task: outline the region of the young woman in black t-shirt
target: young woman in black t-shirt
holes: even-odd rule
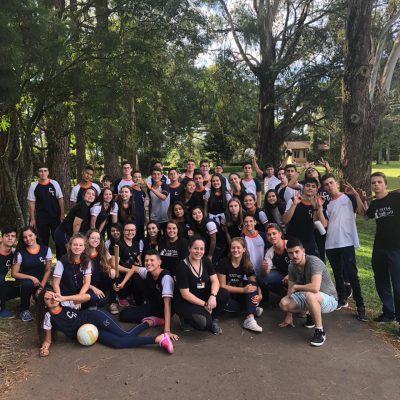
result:
[[[141,262],[143,266],[144,264],[144,257],[146,253],[149,249],[154,249],[158,251],[160,239],[161,239],[161,232],[157,223],[153,221],[149,221],[146,226],[146,229],[147,235],[143,241],[143,250],[141,256]]]
[[[119,254],[120,258],[119,263],[119,269],[123,277],[127,273],[129,272],[133,265],[139,266],[141,263],[141,255],[143,251],[143,242],[140,240],[136,240],[136,234],[137,230],[136,225],[132,222],[128,221],[123,228],[123,235],[121,239],[118,243],[119,247]],[[143,302],[143,292],[140,280],[135,277],[132,280],[132,285],[125,290],[119,293],[118,297],[120,306],[129,306],[128,296],[131,291],[136,304],[140,306]],[[115,248],[110,248],[110,254],[114,256]]]
[[[224,309],[229,312],[246,312],[246,318],[243,323],[244,328],[252,331],[261,333],[262,329],[255,320],[255,316],[260,316],[264,310],[258,305],[262,299],[261,290],[258,288],[254,271],[247,248],[245,239],[237,237],[232,239],[230,249],[230,254],[221,260],[217,269],[220,286],[228,291],[230,295],[230,299]]]
[[[83,201],[80,202],[73,206],[67,215],[64,220],[56,230],[54,239],[56,246],[56,251],[57,259],[60,259],[66,252],[66,246],[73,234],[81,233],[85,234],[90,228],[90,211],[91,205],[95,202],[97,194],[96,190],[92,186],[91,188],[86,189],[83,195]]]
[[[173,220],[177,221],[178,224],[182,233],[182,237],[185,239],[189,239],[188,231],[190,230],[190,218],[184,204],[180,201],[175,201],[177,202],[171,203],[171,205],[169,215],[170,219]]]
[[[107,225],[110,223],[117,223],[118,217],[118,206],[114,200],[113,193],[111,189],[106,188],[101,191],[98,199],[98,203],[94,204],[91,209],[91,221],[90,223],[91,229],[98,229],[101,233],[104,239],[107,229]]]
[[[265,213],[261,208],[257,207],[256,197],[253,193],[249,193],[245,195],[244,200],[244,208],[246,212],[246,214],[250,214],[253,215],[256,221],[256,229],[260,232],[265,232],[265,228],[268,222],[268,221],[267,217]]]
[[[243,209],[240,200],[235,197],[228,202],[228,206],[224,217],[222,221],[222,228],[225,233],[228,245],[230,245],[232,238],[239,237],[242,235],[243,223]]]
[[[131,348],[151,344],[157,344],[171,354],[174,350],[172,341],[168,334],[162,334],[155,337],[153,336],[146,337],[138,335],[149,327],[155,326],[155,322],[150,318],[145,318],[142,323],[129,331],[125,331],[117,322],[115,322],[111,315],[101,310],[81,310],[74,308],[64,307],[61,302],[67,302],[77,304],[83,303],[90,300],[90,294],[82,294],[67,296],[62,296],[58,293],[51,291],[46,288],[38,298],[37,317],[37,327],[40,340],[42,344],[39,353],[41,357],[48,356],[53,337],[53,331],[59,330],[71,339],[75,339],[78,329],[83,325],[88,323],[96,326],[99,334],[99,342],[107,346],[115,348]]]
[[[183,196],[183,202],[188,213],[189,212],[190,213],[192,209],[196,204],[196,200],[195,191],[196,188],[195,183],[192,179],[189,179],[186,184],[185,186],[185,190]]]
[[[166,230],[166,235],[160,240],[159,245],[159,251],[161,258],[162,263],[162,267],[168,270],[174,277],[176,273],[176,268],[180,261],[186,258],[188,254],[188,246],[186,240],[182,238],[180,228],[177,221],[171,220],[167,223]]]
[[[286,203],[279,197],[277,193],[274,189],[271,189],[266,192],[264,202],[264,211],[268,220],[268,223],[275,223],[279,225],[284,232],[285,229],[285,225],[283,221],[282,217],[285,211]]]
[[[245,187],[241,181],[241,178],[239,174],[235,173],[231,173],[229,176],[229,182],[231,186],[231,191],[233,198],[237,198],[241,203],[243,207],[244,205],[244,196],[245,196],[247,192]]]
[[[191,229],[189,232],[189,236],[198,235],[202,237],[205,242],[205,249],[206,255],[210,261],[212,261],[214,253],[216,246],[218,229],[216,223],[206,217],[202,208],[200,207],[194,207],[191,212]]]
[[[224,289],[220,288],[219,282],[213,266],[209,260],[205,257],[205,240],[199,236],[194,236],[190,241],[188,257],[179,264],[177,268],[176,279],[176,285],[178,289],[176,298],[175,307],[177,313],[180,318],[183,329],[189,324],[196,329],[201,330],[209,330],[215,334],[221,334],[222,330],[219,325],[218,318],[226,304],[230,294]]]
[[[135,206],[133,193],[133,189],[129,186],[126,185],[121,188],[118,196],[116,202],[118,206],[118,221],[122,226],[128,221],[135,221]]]

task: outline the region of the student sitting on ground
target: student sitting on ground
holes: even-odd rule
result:
[[[161,268],[161,261],[160,254],[155,250],[150,249],[145,256],[145,267],[132,267],[120,284],[116,286],[117,291],[123,288],[125,284],[135,273],[144,281],[144,296],[148,302],[140,306],[128,307],[121,311],[120,316],[120,320],[124,322],[139,322],[146,318],[151,318],[155,326],[164,326],[164,333],[168,335],[175,340],[177,340],[177,335],[171,333],[171,317],[174,315],[172,302],[174,290],[174,280],[169,271],[165,269]]]
[[[162,334],[155,337],[151,336],[147,337],[138,335],[148,328],[154,326],[154,321],[150,318],[145,318],[142,323],[129,331],[124,331],[120,325],[115,322],[110,314],[100,310],[79,310],[76,306],[90,300],[90,295],[85,293],[68,296],[63,296],[50,290],[45,288],[38,299],[37,318],[37,327],[40,340],[42,344],[39,352],[40,356],[44,357],[49,355],[53,337],[53,331],[60,331],[70,338],[75,339],[79,328],[85,324],[92,324],[97,327],[99,335],[98,341],[107,346],[115,348],[130,348],[153,344],[157,344],[171,354],[174,352],[172,339],[166,334]],[[62,305],[63,303],[76,304],[74,309]]]

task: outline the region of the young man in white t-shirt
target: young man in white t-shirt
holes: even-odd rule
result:
[[[246,189],[247,194],[248,193],[253,193],[256,198],[257,203],[257,207],[261,208],[261,186],[258,180],[253,178],[252,174],[253,172],[252,164],[250,162],[246,162],[243,166],[244,176],[242,180],[242,183]]]
[[[365,313],[365,307],[360,284],[356,262],[355,249],[360,247],[356,224],[355,212],[363,213],[364,209],[363,203],[358,193],[349,183],[344,184],[347,193],[340,192],[339,188],[339,184],[333,174],[329,173],[322,177],[321,182],[325,190],[330,193],[331,199],[327,207],[326,212],[328,220],[328,225],[325,248],[327,256],[335,276],[336,289],[338,294],[338,310],[348,306],[345,284],[345,278],[346,274],[353,291],[353,297],[356,303],[358,316],[356,317],[361,321],[366,322],[368,319]]]

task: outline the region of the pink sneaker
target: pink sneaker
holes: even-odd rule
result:
[[[164,336],[162,340],[160,342],[160,347],[166,349],[166,350],[169,354],[173,354],[174,350],[173,343],[170,337],[166,334],[162,335]]]
[[[127,299],[118,299],[118,302],[121,307],[128,307],[130,305]]]
[[[148,320],[153,322],[153,327],[160,326],[164,326],[165,322],[164,319],[154,316],[149,316],[151,317],[146,317],[142,319],[142,323]]]

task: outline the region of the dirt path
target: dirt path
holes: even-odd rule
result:
[[[38,359],[34,338],[28,340],[32,350],[28,365],[31,375],[29,379],[17,385],[7,396],[7,400],[28,399],[64,400],[129,399],[198,400],[215,399],[281,399],[378,400],[399,398],[398,384],[400,377],[400,363],[395,349],[373,333],[368,324],[359,323],[350,311],[344,310],[328,316],[324,321],[328,339],[322,348],[311,348],[308,340],[313,331],[302,327],[299,320],[295,329],[288,328],[283,330],[276,327],[283,315],[276,309],[267,309],[260,321],[265,333],[255,335],[240,329],[240,318],[222,319],[223,335],[218,337],[208,333],[194,332],[183,334],[171,357],[155,347],[124,350],[110,349],[98,344],[91,348],[84,348],[63,338],[53,346],[51,356],[46,359]]]

